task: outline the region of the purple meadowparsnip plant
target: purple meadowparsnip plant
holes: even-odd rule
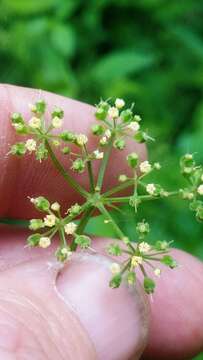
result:
[[[97,139],[97,145],[93,151],[88,149],[88,137],[83,134],[60,130],[63,123],[64,110],[55,106],[48,120],[46,113],[46,104],[43,99],[30,106],[31,115],[27,122],[20,113],[13,113],[11,117],[12,124],[17,133],[26,139],[12,145],[9,153],[16,156],[35,153],[36,161],[44,162],[49,157],[54,165],[70,186],[76,190],[84,200],[81,204],[75,203],[62,215],[61,206],[57,201],[51,203],[44,197],[30,198],[31,203],[44,216],[30,220],[29,229],[34,232],[27,238],[28,246],[45,248],[49,247],[58,233],[60,244],[55,254],[59,262],[68,262],[76,249],[92,249],[92,240],[84,231],[89,219],[98,210],[104,217],[104,225],[110,223],[118,237],[106,248],[107,254],[118,258],[125,254],[125,260],[112,263],[110,267],[110,287],[115,288],[119,287],[122,281],[126,281],[132,287],[136,282],[136,273],[139,269],[143,275],[143,286],[147,294],[153,293],[156,285],[150,273],[158,277],[162,274],[158,264],[163,264],[173,269],[178,265],[170,254],[170,243],[165,241],[157,241],[153,244],[147,243],[147,237],[150,231],[149,224],[144,220],[136,224],[136,239],[132,242],[120,228],[111,215],[110,208],[118,208],[118,204],[128,204],[134,208],[135,213],[142,210],[142,204],[146,201],[162,199],[172,196],[177,196],[189,202],[189,207],[195,214],[198,221],[203,221],[203,168],[196,164],[192,154],[185,154],[180,160],[180,170],[187,182],[187,187],[173,191],[166,190],[159,184],[147,182],[147,177],[150,173],[161,170],[161,166],[158,162],[152,163],[146,160],[141,163],[136,152],[128,153],[126,160],[132,175],[120,174],[117,185],[108,191],[103,192],[103,183],[112,148],[121,151],[125,148],[127,138],[132,138],[137,144],[153,140],[148,133],[143,130],[141,117],[133,112],[133,104],[130,108],[125,106],[125,100],[117,98],[113,104],[110,100],[105,101],[101,100],[96,107],[95,116],[97,121],[92,127],[92,133]],[[73,173],[81,174],[86,170],[89,178],[89,188],[85,190],[74,177]],[[71,159],[71,166],[66,167],[58,160],[55,149],[60,150],[65,157]],[[94,175],[93,164],[96,160],[100,164],[98,175]],[[130,188],[132,195],[124,196],[119,196],[120,191]]]

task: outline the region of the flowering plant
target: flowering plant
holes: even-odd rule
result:
[[[180,160],[180,170],[187,182],[187,187],[174,191],[168,191],[159,184],[147,183],[147,176],[154,171],[159,171],[162,166],[158,163],[151,164],[148,160],[141,162],[136,152],[129,153],[125,159],[131,171],[131,176],[120,174],[117,185],[107,191],[103,192],[103,182],[110,155],[113,148],[121,152],[125,147],[127,137],[138,143],[142,143],[153,140],[147,132],[142,129],[141,122],[141,117],[133,112],[133,105],[126,108],[124,100],[117,98],[112,106],[111,101],[100,101],[96,108],[95,115],[97,122],[92,127],[92,134],[98,138],[97,147],[93,150],[89,150],[87,135],[74,133],[68,130],[64,131],[59,130],[63,123],[64,112],[61,108],[55,107],[48,122],[46,115],[46,103],[42,99],[30,106],[31,116],[28,123],[20,113],[13,113],[11,119],[12,124],[18,134],[25,137],[25,141],[19,142],[11,146],[10,154],[18,156],[35,153],[36,160],[42,162],[49,157],[59,172],[67,182],[71,186],[80,194],[84,201],[79,204],[74,202],[64,215],[58,202],[51,203],[43,196],[29,199],[35,208],[43,214],[43,218],[31,219],[29,227],[34,233],[27,238],[29,246],[47,248],[54,240],[54,235],[59,234],[60,244],[56,252],[57,259],[61,262],[66,262],[70,260],[73,252],[78,248],[92,250],[92,244],[91,239],[84,231],[91,216],[98,210],[104,217],[104,223],[110,223],[117,235],[117,239],[110,244],[106,250],[109,255],[117,257],[124,255],[124,260],[112,263],[110,267],[112,275],[109,283],[112,288],[118,288],[123,280],[133,286],[136,282],[136,270],[140,270],[143,275],[143,285],[147,294],[153,293],[155,288],[155,282],[150,274],[151,270],[157,277],[161,275],[159,263],[163,264],[173,269],[178,265],[170,254],[170,243],[163,241],[157,241],[152,245],[147,242],[147,236],[150,230],[149,224],[144,220],[136,225],[137,240],[133,242],[124,234],[111,215],[110,208],[118,208],[119,204],[126,203],[133,207],[136,213],[141,210],[142,202],[161,199],[171,196],[178,196],[188,201],[190,209],[194,211],[198,221],[203,221],[203,202],[200,198],[203,194],[203,166],[196,165],[193,154],[186,154]],[[89,178],[89,189],[84,189],[71,173],[82,174],[86,170]],[[67,170],[57,157],[56,148],[71,160],[71,165]],[[94,175],[93,164],[96,160],[100,165],[98,175]],[[118,195],[123,189],[128,189],[132,192],[127,196]]]

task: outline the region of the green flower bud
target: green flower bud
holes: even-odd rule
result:
[[[31,219],[30,222],[29,229],[35,231],[39,229],[44,227],[44,225],[43,220],[39,219]]]
[[[122,278],[121,274],[117,274],[115,275],[111,278],[111,279],[109,283],[109,286],[112,288],[118,288],[120,286],[122,279]]]
[[[62,132],[59,136],[63,141],[68,142],[74,142],[76,138],[75,134],[71,133],[73,132],[67,131]]]
[[[166,241],[156,241],[156,242],[154,246],[157,251],[164,251],[169,249],[170,244]]]
[[[101,120],[101,121],[106,119],[107,115],[107,110],[103,109],[102,107],[98,107],[95,113],[95,117],[99,120]]]
[[[137,167],[138,163],[138,158],[139,160],[137,153],[134,152],[130,154],[127,156],[127,161],[130,167],[134,169],[135,168]]]
[[[114,142],[113,146],[117,149],[122,150],[124,149],[126,144],[125,145],[125,140],[123,139],[116,139]]]
[[[75,243],[81,247],[82,249],[86,249],[86,248],[90,247],[91,243],[91,239],[88,236],[84,235],[80,235],[75,238]]]
[[[74,216],[79,215],[80,212],[82,208],[80,205],[76,203],[77,204],[72,205],[68,211],[71,215],[76,215]]]
[[[72,170],[73,170],[79,173],[82,173],[83,172],[85,168],[85,164],[83,160],[80,158],[76,159],[74,162],[73,160],[72,168],[71,166]]]
[[[50,208],[50,204],[48,200],[45,197],[41,196],[33,199],[31,199],[31,202],[35,205],[36,209],[37,209],[44,212],[48,212]]]
[[[116,256],[120,256],[122,254],[122,250],[118,244],[110,244],[107,249],[108,254],[111,255]]]
[[[42,237],[42,234],[36,233],[37,234],[30,235],[27,239],[27,241],[28,245],[33,247],[38,246],[40,238]]]
[[[18,143],[17,143],[11,146],[11,148],[10,152],[12,155],[23,156],[26,152],[26,148],[25,143],[21,142],[20,142]]]
[[[44,100],[41,99],[39,100],[35,103],[35,108],[33,112],[40,114],[44,114],[46,109],[46,104]]]
[[[118,181],[122,183],[126,181],[127,181],[128,177],[124,174],[120,174],[122,175],[119,175]]]
[[[58,118],[62,119],[64,116],[64,111],[59,107],[55,107],[52,113],[52,118],[58,117]]]
[[[171,256],[167,255],[166,255],[161,259],[161,263],[165,264],[165,265],[170,267],[172,269],[176,267],[177,267],[177,263]]]
[[[120,115],[120,116],[123,122],[128,122],[132,120],[133,118],[133,114],[131,110],[129,109],[125,109],[127,110],[123,110]]]
[[[25,123],[21,114],[20,113],[16,113],[16,112],[12,114],[11,119],[12,124],[20,124],[24,125]]]
[[[104,129],[101,125],[97,124],[96,124],[92,126],[92,133],[95,135],[99,136],[103,134],[104,133]]]
[[[154,292],[156,284],[155,284],[154,280],[148,277],[145,277],[144,280],[144,285],[143,283],[145,291],[148,294],[150,294]]]

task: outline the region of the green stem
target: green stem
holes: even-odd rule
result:
[[[120,191],[132,186],[133,186],[134,182],[134,179],[130,179],[124,183],[121,184],[111,189],[103,194],[104,197],[107,197],[115,193],[120,192]]]
[[[67,182],[81,195],[86,198],[87,198],[88,194],[88,192],[82,188],[78,182],[67,173],[62,165],[58,160],[53,151],[48,141],[46,139],[45,143],[51,159],[53,163],[58,170]]]
[[[80,220],[79,224],[77,228],[77,234],[81,234],[85,228],[91,216],[95,209],[96,208],[89,206],[83,214]],[[71,251],[76,251],[77,247],[77,243],[76,245],[75,241],[74,239],[71,245]]]
[[[90,187],[90,191],[93,193],[95,191],[94,180],[93,172],[92,168],[92,164],[91,160],[87,160],[87,166],[89,178]],[[88,157],[88,154],[86,146],[84,146],[85,155]]]
[[[105,217],[112,225],[112,226],[114,229],[116,233],[119,238],[120,239],[122,240],[125,236],[119,227],[111,216],[110,214],[103,205],[104,204],[100,204],[99,206],[98,204],[98,208],[100,211]]]
[[[105,153],[100,167],[99,172],[97,183],[96,187],[97,186],[100,190],[102,187],[103,181],[107,165],[110,155],[112,149],[113,139],[114,141],[114,137],[113,135],[108,145],[108,147]]]
[[[65,247],[67,246],[67,244],[64,232],[62,229],[59,229],[59,234],[62,246]]]

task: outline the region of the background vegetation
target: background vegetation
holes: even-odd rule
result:
[[[187,151],[195,152],[198,160],[203,161],[203,21],[203,0],[100,0],[96,1],[68,0],[1,0],[0,9],[0,81],[45,89],[92,103],[96,102],[101,95],[105,98],[111,96],[123,97],[129,101],[135,101],[137,111],[141,113],[145,121],[146,126],[157,140],[158,145],[152,145],[152,160],[161,161],[163,165],[162,183],[171,189],[182,182],[175,168],[178,164],[178,156]],[[185,205],[173,200],[145,205],[143,218],[150,219],[152,230],[151,239],[158,239],[174,240],[176,246],[180,246],[203,259],[202,225],[198,224]],[[129,216],[127,221],[115,214],[124,230],[133,238],[136,218],[131,210],[127,209]],[[103,234],[101,218],[92,221],[88,229],[91,233]],[[106,231],[106,235],[114,235],[109,227]]]

